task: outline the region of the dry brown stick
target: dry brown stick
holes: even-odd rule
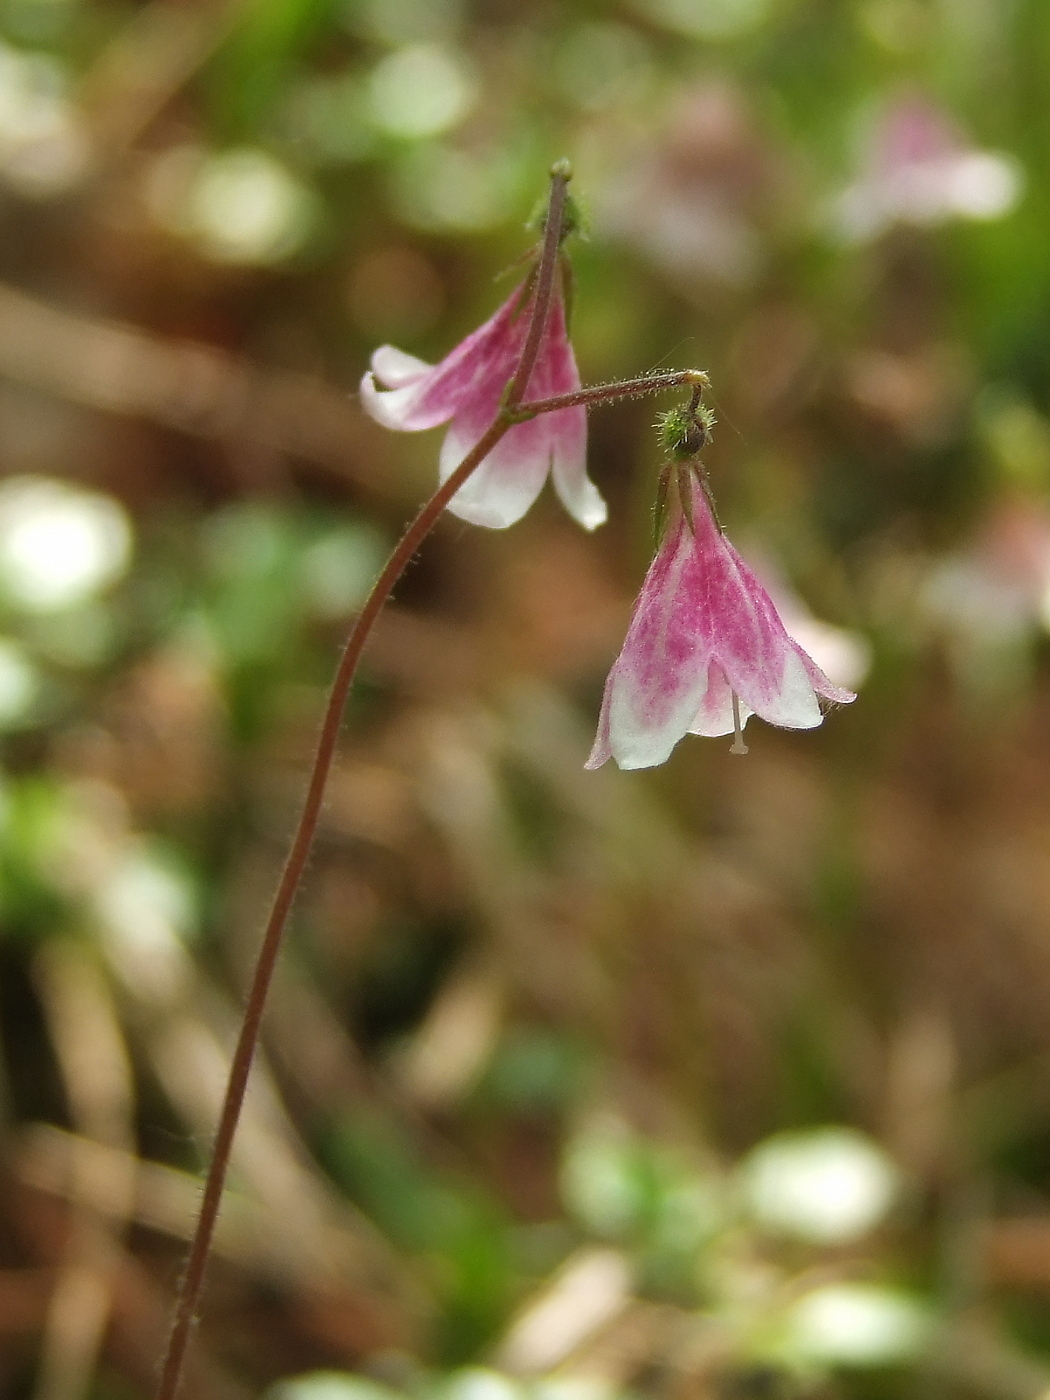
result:
[[[112,1293],[121,1258],[120,1238],[133,1209],[135,1184],[133,1115],[134,1091],[131,1066],[113,1002],[97,966],[73,940],[54,939],[42,947],[35,964],[36,980],[74,1123],[85,1138],[117,1152],[124,1165],[120,1181],[108,1183],[116,1192],[117,1213],[106,1218],[93,1202],[92,1162],[79,1158],[71,1198],[73,1212],[66,1255],[51,1298],[36,1385],[36,1400],[79,1400],[92,1386],[99,1351],[111,1309]]]
[[[90,408],[151,421],[197,437],[239,444],[255,444],[332,468],[392,497],[402,493],[382,475],[365,467],[365,458],[379,442],[378,431],[365,419],[349,396],[310,375],[270,371],[204,343],[167,338],[121,322],[76,315],[0,282],[0,377]]]

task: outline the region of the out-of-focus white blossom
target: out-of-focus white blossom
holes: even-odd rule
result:
[[[774,1231],[824,1245],[844,1244],[859,1238],[882,1221],[899,1191],[899,1172],[889,1156],[875,1143],[856,1130],[841,1126],[785,1133],[767,1139],[751,1152],[739,1168],[743,1203],[758,1224]]]
[[[83,602],[122,575],[130,560],[132,537],[130,522],[121,504],[116,499],[53,479],[26,476],[11,478],[0,486],[0,581],[9,596],[28,610],[44,613],[60,610]]]
[[[871,1284],[845,1283],[828,1284],[802,1296],[786,1317],[785,1351],[793,1360],[816,1365],[866,1367],[894,1364],[909,1360],[920,1351],[930,1332],[931,1320],[928,1310],[918,1301],[897,1290]]]
[[[86,132],[67,94],[69,82],[67,71],[59,61],[49,54],[23,52],[0,42],[0,175],[24,194],[43,197],[62,192],[75,183],[87,169],[90,153]]]

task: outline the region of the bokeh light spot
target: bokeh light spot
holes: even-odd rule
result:
[[[758,27],[767,18],[771,0],[640,0],[640,7],[651,18],[671,29],[696,38],[708,40],[725,40],[738,37]]]
[[[196,242],[207,256],[217,262],[252,265],[274,263],[300,250],[316,224],[317,198],[279,162],[259,148],[245,147],[209,154],[192,145],[173,147],[154,161],[147,178],[146,200],[158,221],[173,232]]]
[[[23,651],[16,643],[7,639],[0,639],[0,726],[9,726],[23,719],[35,700],[39,689],[39,680],[36,670]]]
[[[585,111],[596,111],[637,101],[651,86],[653,67],[648,47],[640,35],[625,25],[613,23],[585,23],[568,34],[557,52],[554,73],[559,90],[570,101]]]
[[[406,43],[428,41],[445,38],[457,29],[462,19],[462,0],[361,0],[348,15],[349,26],[370,39],[395,46]]]
[[[435,136],[452,128],[469,112],[477,95],[477,81],[461,56],[436,45],[420,44],[400,49],[383,59],[372,72],[369,85],[370,111],[375,125],[390,135],[408,138]]]
[[[45,478],[21,477],[10,479],[0,487],[0,572],[6,592],[16,602],[31,611],[50,612],[80,603],[121,576],[129,563],[132,541],[131,525],[121,505],[113,498]]]
[[[188,213],[190,225],[214,258],[234,262],[273,262],[299,249],[310,229],[310,202],[306,190],[281,164],[261,150],[244,147],[213,156],[205,162],[191,188]]]
[[[818,1130],[778,1134],[757,1146],[740,1167],[743,1197],[754,1219],[762,1226],[819,1244],[840,1244],[859,1238],[884,1219],[899,1189],[899,1175],[895,1164],[879,1146],[854,1129],[833,1127]]]
[[[41,196],[56,194],[75,182],[85,170],[89,156],[87,137],[66,94],[69,79],[65,68],[49,54],[23,53],[0,43],[0,169],[9,182],[26,194]]]
[[[498,163],[470,153],[434,144],[417,147],[398,167],[394,180],[394,196],[399,212],[406,223],[419,229],[438,232],[478,232],[498,227],[514,214],[513,190],[505,168]]]
[[[789,1350],[798,1359],[816,1364],[854,1366],[876,1366],[902,1362],[914,1356],[924,1343],[930,1328],[929,1313],[920,1303],[899,1292],[875,1285],[839,1283],[819,1288],[801,1298],[788,1315]]]

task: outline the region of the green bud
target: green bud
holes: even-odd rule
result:
[[[656,423],[661,449],[666,455],[679,460],[684,460],[695,456],[709,444],[716,420],[713,410],[702,404],[694,408],[690,405],[674,407],[659,415]]]

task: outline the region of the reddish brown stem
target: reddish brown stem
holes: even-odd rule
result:
[[[572,392],[538,400],[526,400],[513,409],[512,416],[515,422],[527,421],[532,417],[570,407],[591,406],[624,399],[642,397],[667,389],[688,385],[695,386],[694,393],[699,394],[710,383],[707,374],[699,370],[688,370],[658,372],[633,379],[586,387]]]
[[[520,402],[535,366],[550,305],[563,222],[568,166],[558,165],[552,171],[550,198],[530,323],[520,361],[507,390],[502,411],[468,455],[417,514],[394,549],[353,626],[331,688],[299,823],[279,882],[254,971],[230,1071],[195,1231],[177,1299],[173,1325],[155,1400],[175,1400],[222,1197],[233,1142],[260,1033],[262,1019],[287,920],[312,846],[336,749],[344,708],[364,645],[379,614],[404,569],[457,490],[514,424],[511,411]]]
[[[537,270],[532,314],[520,358],[504,396],[504,408],[511,409],[516,408],[524,396],[538,357],[551,300],[563,230],[567,185],[570,177],[568,161],[560,161],[551,169],[551,186],[541,254]]]

